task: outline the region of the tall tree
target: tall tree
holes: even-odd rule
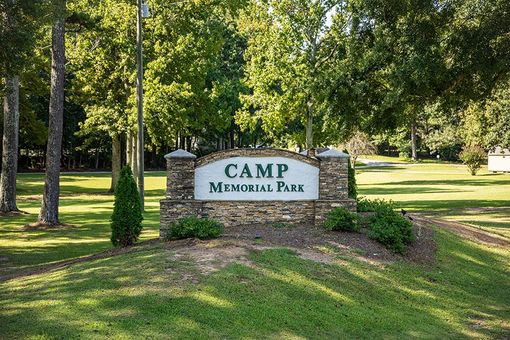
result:
[[[77,16],[82,18],[85,25],[74,34],[68,36],[69,45],[67,56],[70,62],[70,70],[75,76],[75,85],[80,95],[80,99],[85,109],[87,117],[81,126],[81,134],[90,136],[107,133],[111,137],[112,147],[112,174],[110,191],[114,191],[119,177],[121,165],[121,140],[127,140],[126,159],[133,170],[132,157],[133,148],[131,135],[136,123],[135,116],[134,78],[136,74],[135,53],[135,39],[136,7],[133,1],[108,0],[104,1],[77,0],[69,4],[69,9]]]
[[[19,94],[20,80],[19,73],[27,59],[26,53],[32,46],[34,31],[34,9],[38,6],[38,1],[20,3],[14,0],[1,0],[0,5],[0,43],[2,47],[0,54],[0,78],[5,78],[5,89],[0,89],[0,93],[4,92],[3,109],[3,129],[1,170],[0,181],[0,212],[10,212],[18,210],[16,202],[16,179],[18,158],[19,124],[20,115],[19,106]]]
[[[50,225],[59,225],[59,203],[60,181],[60,170],[63,124],[64,96],[65,62],[65,30],[66,8],[66,0],[53,0],[54,23],[52,28],[51,67],[51,82],[49,112],[49,123],[48,138],[46,158],[46,170],[44,190],[42,204],[38,220],[38,222]]]
[[[246,74],[246,84],[251,90],[250,94],[242,97],[246,108],[238,114],[238,121],[245,127],[253,127],[260,119],[266,133],[276,135],[290,125],[300,124],[305,132],[305,143],[308,148],[323,143],[324,140],[314,141],[314,124],[314,120],[320,123],[321,119],[329,109],[327,99],[330,70],[334,60],[340,56],[342,43],[342,36],[346,30],[344,17],[345,3],[340,0],[265,0],[252,2],[239,21],[241,30],[248,38],[248,46],[245,57],[247,61]]]
[[[4,99],[3,112],[4,110],[3,131],[4,131],[2,143],[2,165],[0,181],[0,212],[10,212],[18,210],[16,203],[16,178],[17,170],[18,148],[19,112],[19,76],[14,76],[6,81],[6,94]]]

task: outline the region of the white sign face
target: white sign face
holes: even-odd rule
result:
[[[276,200],[318,200],[319,178],[319,168],[294,159],[282,157],[232,157],[209,163],[195,169],[195,200],[230,200],[253,201]]]

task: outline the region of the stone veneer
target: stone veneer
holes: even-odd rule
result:
[[[349,156],[336,150],[329,150],[312,157],[285,150],[275,149],[232,149],[214,153],[198,159],[192,154],[183,150],[177,150],[165,156],[167,160],[167,185],[166,198],[160,201],[160,237],[164,238],[171,223],[180,218],[190,216],[208,217],[222,222],[226,227],[234,225],[265,224],[281,222],[289,224],[318,224],[322,222],[330,210],[336,207],[345,207],[355,212],[356,207],[356,201],[348,198],[348,166]],[[226,158],[243,157],[284,157],[298,160],[319,168],[319,200],[290,201],[200,201],[194,199],[194,172],[197,167]]]

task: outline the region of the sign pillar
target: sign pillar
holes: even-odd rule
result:
[[[319,198],[316,202],[315,224],[323,222],[327,216],[328,212],[332,209],[338,207],[344,207],[355,211],[356,207],[355,200],[348,200],[348,163],[351,157],[347,154],[333,149],[321,153],[316,156],[320,161],[319,186]]]
[[[165,211],[160,215],[160,224],[165,227],[160,230],[160,237],[163,238],[166,236],[167,229],[170,224],[179,218],[196,215],[196,202],[194,199],[194,189],[195,155],[184,150],[180,149],[165,155],[167,163],[167,176],[166,199],[161,202],[161,211]]]

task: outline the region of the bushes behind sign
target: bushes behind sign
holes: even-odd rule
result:
[[[202,240],[207,239],[217,238],[223,233],[224,227],[220,222],[211,219],[203,218],[198,218],[194,216],[182,218],[171,224],[167,239],[175,239],[190,238],[195,237]]]

